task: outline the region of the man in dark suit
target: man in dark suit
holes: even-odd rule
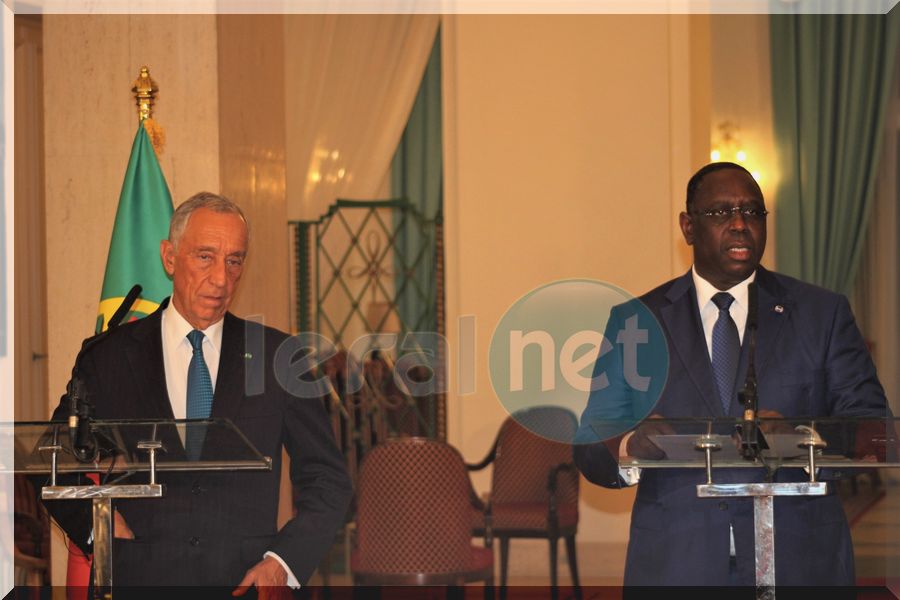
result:
[[[755,352],[760,416],[857,416],[884,417],[888,414],[883,389],[845,297],[759,267],[766,242],[766,210],[761,190],[749,172],[734,163],[714,163],[699,170],[688,183],[686,209],[679,217],[685,241],[694,248],[692,271],[645,294],[639,299],[653,313],[665,333],[668,346],[668,379],[655,407],[621,378],[610,375],[610,386],[592,393],[582,418],[574,457],[580,470],[593,483],[614,488],[639,483],[633,510],[625,573],[625,585],[754,585],[754,534],[752,498],[732,498],[720,500],[697,498],[695,485],[706,482],[702,469],[645,469],[639,473],[619,468],[618,459],[626,455],[652,459],[664,456],[648,437],[666,429],[649,418],[629,433],[600,440],[590,423],[610,416],[610,407],[633,407],[630,417],[740,417],[743,410],[736,397],[747,372],[748,285],[754,280],[758,288],[758,329]],[[833,486],[826,497],[783,497],[775,499],[776,575],[778,585],[854,585],[854,566],[849,527]],[[715,470],[716,483],[762,481],[765,473],[760,469]],[[616,340],[609,330],[635,310],[627,304],[613,309],[606,339]],[[809,480],[801,469],[782,469],[775,472],[775,481]],[[622,351],[601,356],[597,368],[614,369]]]
[[[291,396],[284,386],[288,374],[276,374],[274,357],[286,334],[238,318],[227,312],[242,274],[248,246],[248,227],[242,211],[227,198],[202,192],[179,206],[172,218],[168,239],[161,242],[162,263],[173,280],[173,295],[147,318],[121,326],[85,354],[79,369],[99,419],[229,418],[264,456],[272,457],[272,471],[244,472],[163,473],[158,476],[166,491],[162,499],[118,500],[115,518],[114,569],[116,585],[188,585],[237,586],[240,594],[251,586],[298,586],[306,582],[331,544],[344,518],[352,489],[320,398]],[[86,549],[91,535],[90,509],[77,502],[47,502],[50,511],[77,545]],[[291,479],[299,491],[296,501],[297,515],[279,531],[276,526],[282,446],[291,458]],[[204,454],[215,450],[213,436],[202,441]],[[53,417],[64,419],[69,408],[62,403]],[[184,452],[178,439],[168,452]]]

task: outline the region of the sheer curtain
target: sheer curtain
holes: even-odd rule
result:
[[[317,219],[336,198],[371,199],[383,195],[388,189],[391,161],[407,122],[435,37],[439,21],[439,15],[293,15],[285,17],[285,58],[287,202],[289,219]]]

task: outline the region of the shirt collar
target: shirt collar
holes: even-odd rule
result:
[[[731,288],[727,290],[719,290],[697,273],[696,267],[692,265],[691,272],[693,281],[697,296],[698,305],[701,311],[711,302],[713,295],[721,291],[729,292],[734,298],[734,301],[740,306],[746,309],[748,305],[749,284],[755,280],[756,274],[756,270],[746,279]]]
[[[187,334],[191,332],[194,328],[184,318],[174,306],[174,302],[171,298],[168,305],[164,310],[162,316],[162,326],[164,338],[171,347],[175,347],[183,342],[190,343],[187,339]],[[203,332],[206,338],[212,345],[216,352],[220,352],[222,341],[222,336],[224,319],[221,319],[207,328]]]

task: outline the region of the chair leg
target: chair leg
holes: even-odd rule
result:
[[[576,550],[575,535],[573,534],[565,537],[566,549],[567,557],[574,590],[574,594],[575,600],[581,600],[582,596],[579,579],[577,560]]]
[[[495,600],[495,592],[494,577],[492,576],[485,581],[484,596],[484,600]]]
[[[550,549],[550,568],[551,590],[551,600],[557,600],[558,596],[558,580],[557,573],[558,551],[558,537],[552,537],[549,539]]]
[[[500,537],[500,600],[505,600],[507,595],[507,584],[509,545],[509,537]]]

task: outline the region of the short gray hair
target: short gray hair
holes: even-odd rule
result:
[[[191,216],[196,210],[204,208],[220,213],[228,213],[238,215],[246,225],[249,239],[249,222],[240,207],[232,201],[224,196],[204,191],[194,195],[177,207],[171,218],[168,237],[169,241],[176,249]]]

